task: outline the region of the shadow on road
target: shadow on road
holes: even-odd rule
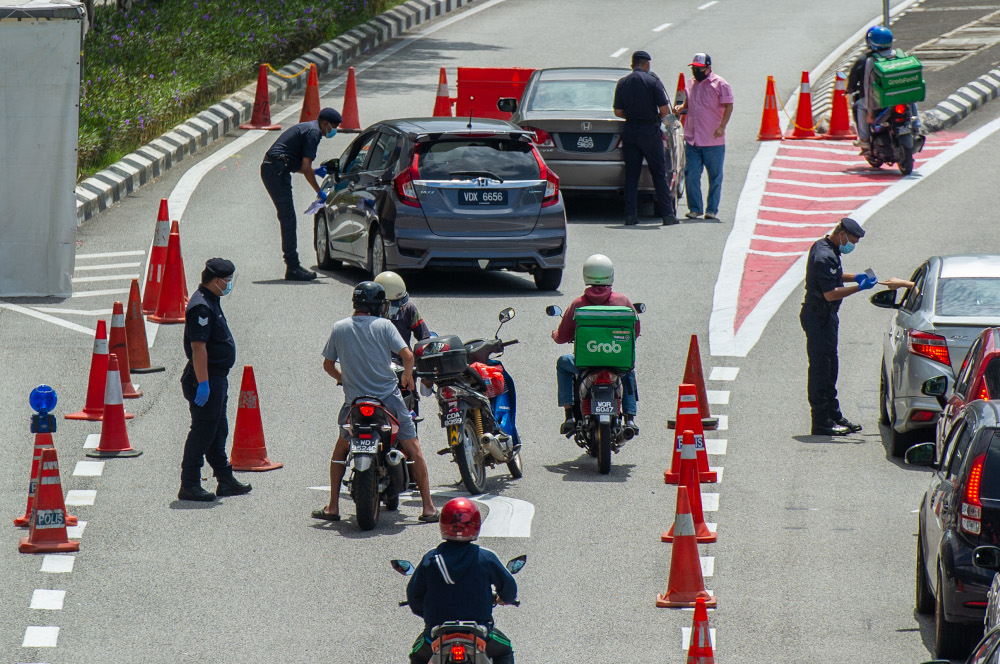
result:
[[[548,472],[563,475],[563,481],[586,482],[625,482],[629,479],[631,471],[636,464],[612,464],[611,470],[608,475],[602,475],[597,472],[597,460],[586,454],[581,454],[577,459],[556,464],[543,466]]]
[[[792,436],[793,439],[803,443],[814,444],[834,444],[843,445],[850,444],[857,445],[865,443],[865,436],[860,434],[853,434],[855,435],[843,436],[800,435],[796,435]]]
[[[174,500],[168,505],[169,509],[176,510],[195,510],[212,509],[222,504],[222,501],[218,500],[208,501],[207,502]]]

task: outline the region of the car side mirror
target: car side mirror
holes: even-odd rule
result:
[[[517,111],[518,105],[518,100],[514,98],[500,98],[497,102],[497,107],[499,111],[507,113],[513,113]]]
[[[551,316],[562,316],[562,310],[556,305],[548,305],[545,310],[546,315]]]
[[[515,311],[512,307],[508,307],[500,311],[498,320],[502,324],[506,323],[515,317]]]
[[[392,568],[399,573],[405,576],[410,576],[414,573],[415,569],[411,562],[406,560],[394,560],[396,559],[390,561]]]
[[[904,455],[905,464],[919,466],[932,466],[935,461],[935,447],[934,443],[927,442],[920,443],[909,448]]]
[[[982,569],[995,572],[1000,571],[1000,548],[993,546],[978,546],[973,551],[973,564]]]
[[[340,181],[340,162],[339,158],[333,158],[322,163],[322,166],[326,166],[327,173],[333,177],[334,182],[339,183]]]
[[[512,574],[516,574],[523,568],[526,563],[526,555],[523,554],[508,561],[506,565],[507,570]],[[988,547],[980,547],[984,549]]]
[[[635,303],[634,302],[633,307],[637,313],[641,314],[645,312],[647,306],[643,303]]]
[[[901,302],[896,304],[896,290],[889,289],[873,294],[870,299],[870,302],[877,307],[891,309],[897,309],[901,306]]]
[[[937,376],[923,382],[921,388],[921,393],[928,396],[935,396],[940,406],[944,408],[947,402],[945,397],[948,387],[948,380],[946,376]]]

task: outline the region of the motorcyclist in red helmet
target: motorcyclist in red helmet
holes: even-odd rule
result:
[[[474,621],[489,628],[486,652],[495,664],[513,664],[514,658],[510,640],[493,624],[494,588],[500,604],[511,604],[517,597],[517,582],[493,552],[472,543],[479,536],[481,521],[479,510],[471,500],[461,497],[450,500],[440,511],[440,529],[444,541],[425,555],[416,569],[407,587],[407,600],[411,611],[425,620],[425,629],[414,643],[410,655],[410,664],[427,664],[432,654],[430,635],[433,628],[447,621]]]

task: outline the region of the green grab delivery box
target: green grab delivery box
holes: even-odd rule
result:
[[[575,365],[580,368],[604,367],[614,369],[630,370],[634,367],[635,357],[635,326],[638,318],[634,308],[622,306],[585,306],[576,309],[574,315],[576,326],[574,345]]]
[[[885,58],[876,54],[872,69],[873,93],[878,108],[888,108],[895,105],[924,101],[926,89],[922,74],[922,65],[915,56],[907,56],[902,50],[896,50],[896,58]]]

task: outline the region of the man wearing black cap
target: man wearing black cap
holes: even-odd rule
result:
[[[212,501],[217,495],[201,487],[201,470],[205,459],[213,469],[218,482],[217,496],[232,496],[248,493],[252,487],[237,480],[226,454],[228,427],[226,408],[228,400],[228,374],[236,359],[235,344],[220,305],[220,297],[231,293],[235,267],[233,263],[221,258],[211,258],[206,263],[199,287],[189,301],[186,309],[183,345],[188,362],[181,376],[182,391],[189,404],[191,415],[191,427],[186,441],[181,468],[181,487],[178,494],[179,500]]]
[[[675,203],[667,181],[666,162],[661,124],[671,110],[670,103],[661,81],[650,69],[650,55],[644,51],[635,51],[632,55],[632,73],[619,80],[616,87],[613,106],[615,116],[625,119],[622,141],[625,176],[624,190],[625,226],[638,224],[638,187],[644,157],[655,188],[656,197],[664,225],[676,224]]]
[[[309,281],[316,278],[316,273],[301,267],[297,251],[297,217],[292,196],[291,173],[301,173],[320,199],[325,200],[325,195],[320,189],[318,178],[323,178],[326,174],[325,168],[313,169],[312,164],[317,155],[317,147],[322,137],[333,138],[342,120],[341,114],[333,108],[323,108],[317,120],[299,123],[282,133],[266,153],[261,166],[261,178],[276,209],[281,231],[282,250],[286,267],[285,279],[295,281]]]
[[[861,431],[861,425],[853,423],[842,414],[837,397],[836,383],[838,375],[838,337],[840,301],[850,295],[872,288],[878,281],[871,273],[845,274],[841,262],[841,255],[850,253],[865,233],[857,221],[845,216],[829,235],[816,241],[810,249],[806,265],[805,288],[806,292],[800,315],[800,323],[806,335],[807,352],[809,365],[807,387],[812,416],[812,435],[844,435]]]

